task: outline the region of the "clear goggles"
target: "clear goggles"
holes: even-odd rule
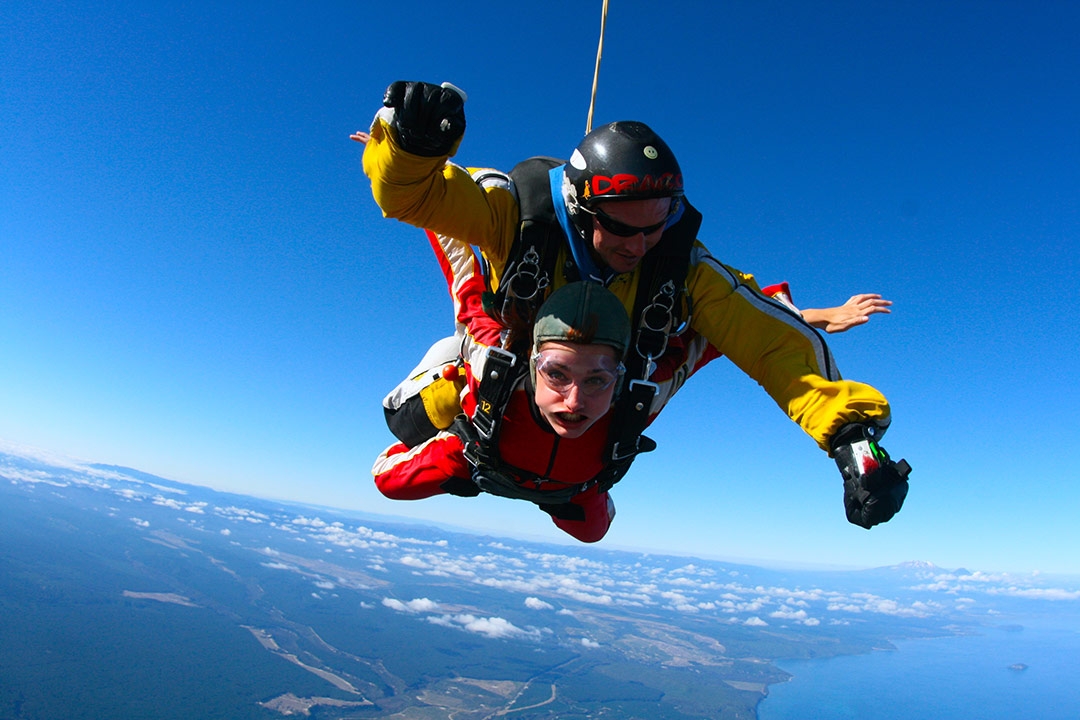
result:
[[[542,377],[547,387],[565,397],[569,394],[572,387],[576,386],[581,393],[588,396],[598,395],[608,390],[621,378],[625,371],[625,365],[606,356],[591,357],[587,362],[575,361],[572,355],[562,352],[547,350],[535,353],[532,358],[537,374]]]

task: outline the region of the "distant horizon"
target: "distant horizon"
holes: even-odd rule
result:
[[[651,556],[698,559],[774,570],[847,573],[910,567],[928,567],[946,572],[971,571],[970,567],[963,565],[952,568],[939,565],[931,560],[915,558],[885,565],[861,566],[847,566],[825,563],[802,563],[756,558],[642,547],[610,543],[603,541],[593,544],[574,542],[552,529],[550,535],[527,533],[512,534],[502,531],[370,510],[313,503],[295,499],[222,489],[209,485],[170,478],[120,463],[89,460],[46,449],[23,445],[0,438],[0,453],[40,461],[72,463],[79,467],[98,467],[133,472],[177,485],[207,490],[215,493],[245,497],[302,508],[320,509],[348,516],[369,516],[374,520],[410,526],[429,527],[478,536],[486,536],[583,549],[606,550]],[[1042,572],[1038,570],[1026,571],[1014,571],[990,568],[978,568],[977,572],[1009,575],[1071,579],[1080,580],[1080,574]]]

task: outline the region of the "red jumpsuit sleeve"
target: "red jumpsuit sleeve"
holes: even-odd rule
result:
[[[390,446],[377,459],[372,469],[376,486],[383,495],[391,499],[402,500],[416,500],[446,493],[442,486],[450,478],[470,479],[471,469],[463,454],[463,447],[459,438],[447,432],[441,432],[433,438],[411,449],[400,443]]]

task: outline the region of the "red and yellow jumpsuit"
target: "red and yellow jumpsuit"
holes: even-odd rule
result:
[[[572,439],[558,437],[538,415],[523,380],[515,388],[499,423],[498,448],[502,468],[531,489],[558,490],[588,482],[603,470],[611,418],[610,411],[580,437]],[[498,344],[501,327],[481,309],[481,296],[485,286],[478,262],[468,245],[446,237],[428,235],[453,297],[457,330],[460,337],[466,382],[461,398],[461,409],[471,418],[477,406],[477,389],[487,347]],[[469,488],[472,467],[464,456],[461,438],[448,431],[443,431],[412,449],[400,442],[388,447],[377,459],[372,470],[378,490],[391,499],[414,500],[453,491],[452,486]],[[609,494],[593,485],[548,511],[557,527],[583,542],[596,542],[605,535],[615,514]]]
[[[696,333],[693,343],[707,343],[707,349],[694,345],[700,356],[723,354],[764,388],[781,409],[828,453],[830,439],[846,423],[873,421],[880,426],[889,423],[889,406],[883,395],[870,385],[842,379],[821,336],[787,307],[762,295],[751,277],[718,262],[700,242],[695,242],[686,281],[694,309],[690,328]],[[467,169],[449,162],[447,157],[423,157],[407,153],[396,144],[384,117],[377,116],[363,155],[363,168],[371,183],[373,195],[383,214],[480,248],[490,264],[497,282],[519,226],[519,206],[512,190],[496,185],[480,187]],[[641,267],[616,277],[607,287],[632,311]],[[653,402],[653,415],[660,410],[685,378],[677,373]],[[567,281],[560,274],[553,280],[556,287]]]

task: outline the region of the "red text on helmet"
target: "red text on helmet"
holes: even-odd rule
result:
[[[683,186],[682,174],[665,173],[659,176],[647,175],[641,178],[631,174],[624,173],[609,177],[595,174],[590,180],[591,196],[601,196],[680,191]]]

